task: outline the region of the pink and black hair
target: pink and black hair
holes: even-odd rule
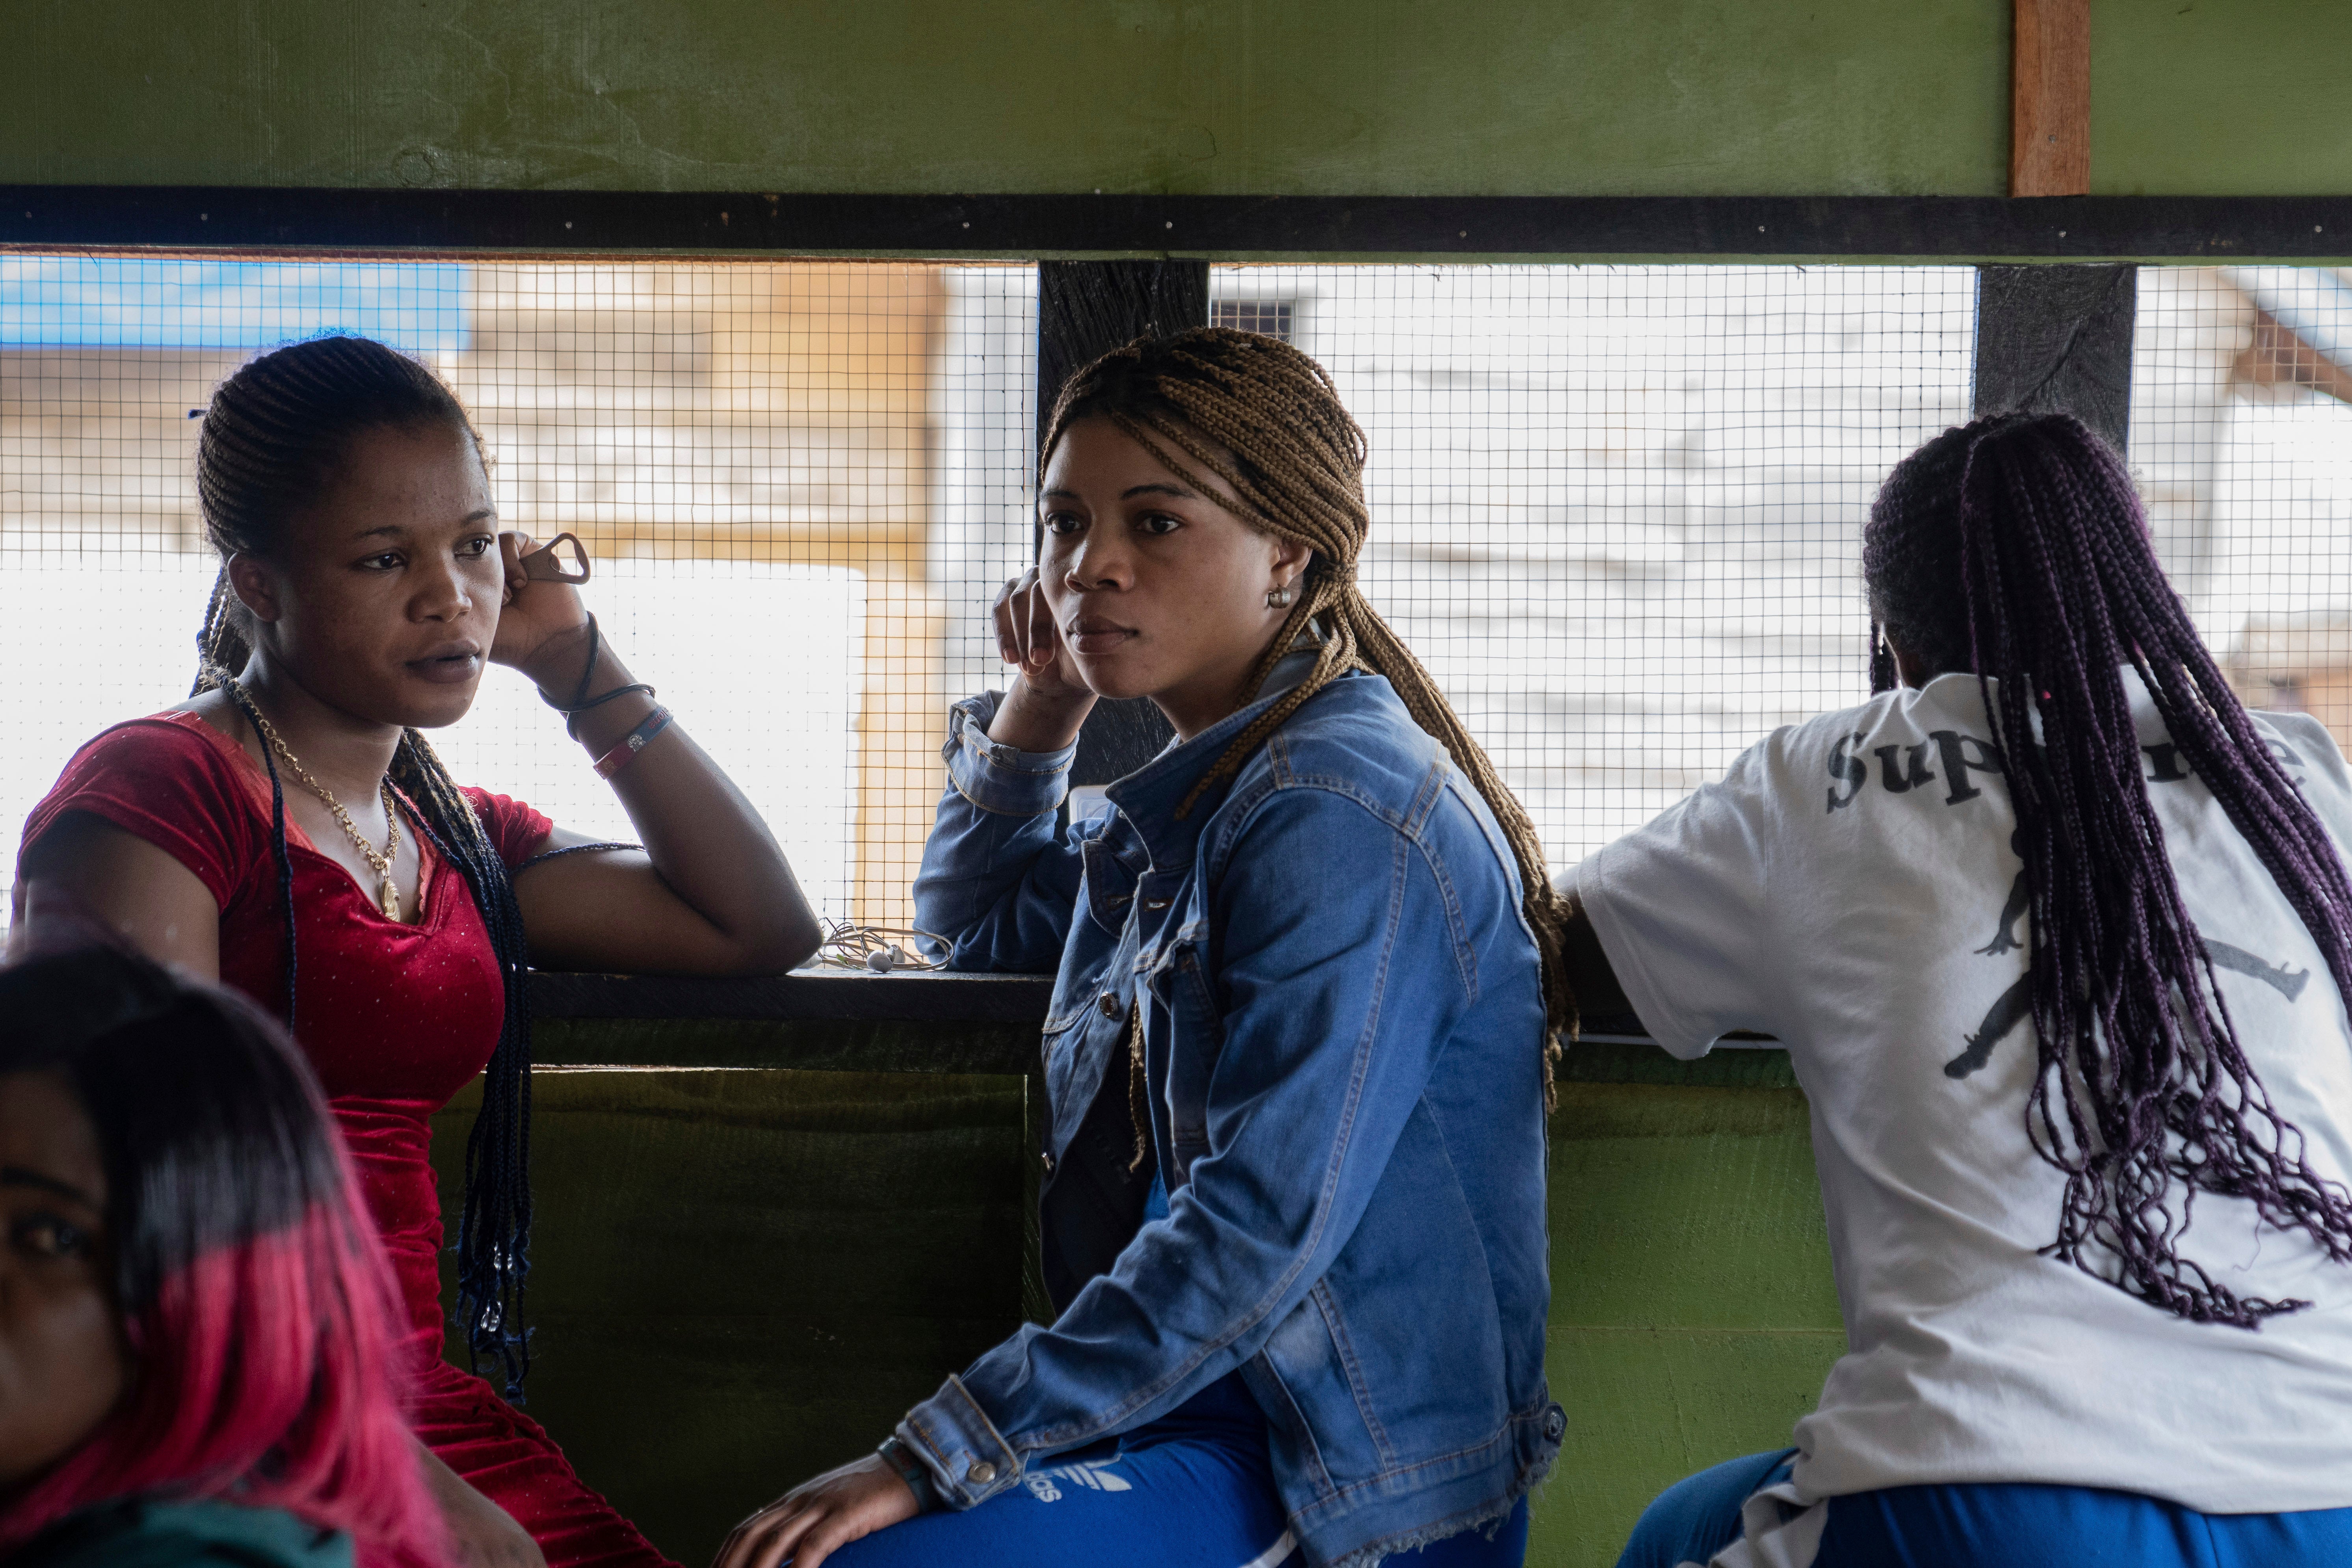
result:
[[[0,968],[0,1072],[61,1073],[95,1127],[105,1162],[114,1297],[134,1370],[124,1399],[83,1445],[0,1509],[0,1558],[64,1516],[96,1501],[145,1495],[218,1499],[277,1510],[352,1537],[361,1568],[424,1568],[445,1560],[444,1534],[400,1410],[396,1350],[397,1295],[373,1227],[356,1208],[347,1163],[313,1079],[275,1025],[239,996],[184,982],[137,956],[96,947]]]
[[[2025,1113],[2038,1152],[2067,1178],[2051,1254],[2185,1320],[2249,1328],[2308,1302],[2238,1296],[2178,1249],[2199,1192],[2247,1200],[2268,1225],[2306,1234],[2336,1263],[2352,1262],[2352,1194],[2311,1168],[2301,1131],[2276,1110],[2247,1056],[2181,893],[2149,795],[2122,667],[2136,667],[2185,765],[2207,786],[2308,930],[2344,996],[2352,997],[2352,882],[2329,835],[2256,732],[2158,563],[2135,489],[2118,457],[2077,420],[2060,415],[2000,415],[1945,432],[1895,467],[1877,498],[1864,539],[1864,570],[1874,617],[1927,674],[1975,672],[1983,689],[2013,801],[2030,912],[2030,992],[2040,1067]],[[1894,685],[1892,662],[1874,636],[1874,688]]]

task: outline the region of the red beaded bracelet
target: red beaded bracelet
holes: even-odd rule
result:
[[[671,723],[672,714],[667,707],[656,706],[653,711],[620,742],[594,762],[593,768],[599,777],[610,779],[625,767]]]

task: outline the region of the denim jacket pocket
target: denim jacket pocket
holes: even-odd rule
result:
[[[1197,942],[1181,932],[1146,977],[1146,983],[1172,1020],[1166,1094],[1171,1127],[1173,1181],[1189,1181],[1192,1164],[1209,1152],[1206,1121],[1209,1093],[1223,1040],[1223,1025],[1203,970],[1203,956]]]

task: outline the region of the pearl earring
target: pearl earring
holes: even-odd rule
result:
[[[1295,588],[1287,584],[1268,589],[1265,595],[1265,602],[1269,608],[1285,608],[1293,603],[1297,595]]]

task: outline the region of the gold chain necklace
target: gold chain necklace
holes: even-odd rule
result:
[[[380,878],[379,904],[386,919],[397,921],[400,918],[399,897],[393,869],[401,837],[398,812],[388,777],[379,783],[388,826],[387,842],[381,854],[359,831],[342,803],[306,770],[264,715],[234,681],[226,682],[269,745],[302,784],[329,807],[346,835]]]

